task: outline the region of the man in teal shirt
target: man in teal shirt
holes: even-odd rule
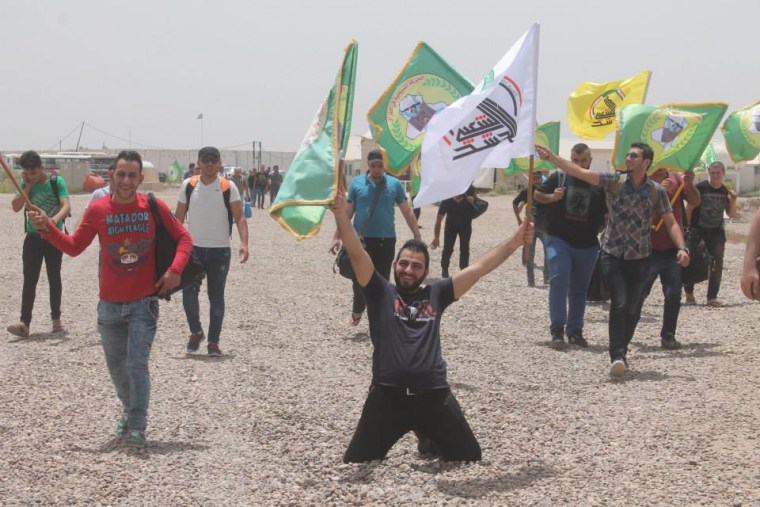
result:
[[[386,173],[382,153],[378,150],[373,150],[368,155],[367,159],[369,170],[366,175],[354,178],[348,190],[346,210],[357,232],[364,240],[366,249],[380,275],[388,280],[395,253],[396,235],[395,224],[395,207],[398,206],[415,240],[422,240],[414,213],[409,204],[402,184],[398,179]],[[355,326],[359,324],[366,306],[362,288],[353,280],[353,303],[350,323]],[[336,230],[330,250],[335,255],[342,244],[337,230]],[[380,194],[375,202],[376,193]]]
[[[39,276],[44,259],[49,283],[52,326],[54,332],[62,330],[61,315],[61,303],[62,287],[61,276],[62,252],[43,239],[26,217],[25,229],[26,233],[22,251],[23,273],[22,305],[20,322],[9,326],[7,329],[13,336],[28,337]],[[14,213],[19,211],[25,207],[24,196],[54,220],[58,228],[63,230],[64,220],[70,213],[69,196],[65,180],[60,177],[48,175],[43,166],[40,156],[35,151],[27,151],[22,154],[19,161],[22,168],[22,180],[20,184],[24,195],[17,194],[11,202]]]

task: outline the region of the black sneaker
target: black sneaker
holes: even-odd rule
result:
[[[581,330],[568,337],[568,344],[575,345],[584,348],[588,347],[588,342],[583,336]]]
[[[672,333],[667,333],[661,340],[661,348],[668,350],[673,350],[680,349],[683,345],[678,341],[677,341]]]
[[[551,341],[550,345],[554,348],[560,348],[564,346],[564,328],[565,327],[561,326],[556,328],[551,329]]]

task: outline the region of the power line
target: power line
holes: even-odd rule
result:
[[[167,148],[164,148],[156,146],[136,142],[130,139],[127,139],[105,131],[94,126],[88,123],[84,122],[86,126],[98,132],[127,143],[137,145],[146,148],[162,150],[171,151]]]
[[[63,140],[67,139],[70,136],[78,129],[81,127],[81,122],[80,122],[70,131],[64,136],[60,138],[60,140],[45,151],[53,151],[58,144],[59,147]]]

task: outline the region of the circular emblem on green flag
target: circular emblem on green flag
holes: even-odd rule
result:
[[[702,119],[701,115],[681,110],[677,111],[658,109],[650,113],[644,123],[642,130],[642,140],[650,144],[654,152],[654,160],[652,165],[674,155],[686,146],[694,135]]]
[[[396,142],[407,151],[414,152],[422,143],[423,138],[422,134],[427,124],[433,116],[461,97],[460,93],[450,82],[438,76],[431,74],[418,74],[405,81],[398,86],[390,99],[386,120],[391,135]]]
[[[744,111],[740,114],[740,131],[748,143],[756,149],[760,149],[760,103],[751,108]]]

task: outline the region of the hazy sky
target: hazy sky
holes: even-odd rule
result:
[[[647,68],[653,72],[647,103],[727,101],[730,111],[760,99],[760,1],[642,0],[637,2],[508,0],[495,1],[327,0],[298,1],[90,0],[0,0],[2,15],[0,55],[0,149],[56,149],[64,136],[63,148],[75,146],[80,121],[126,140],[122,141],[86,126],[81,144],[90,148],[127,146],[129,137],[136,147],[197,148],[201,141],[199,113],[203,113],[203,142],[225,148],[262,140],[264,150],[295,151],[338,69],[344,48],[353,37],[360,43],[352,133],[361,134],[367,130],[366,113],[401,68],[418,40],[425,41],[475,84],[534,22],[541,23],[538,107],[538,122],[561,119],[565,136],[566,98],[579,82],[621,79]]]

